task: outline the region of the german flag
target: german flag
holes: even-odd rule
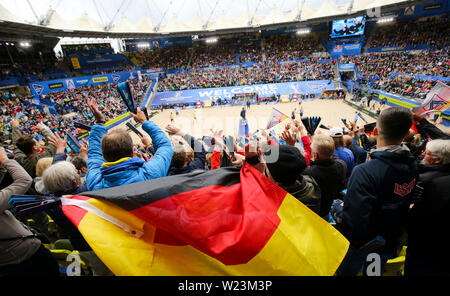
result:
[[[61,199],[64,213],[76,226],[97,255],[116,275],[173,275],[180,276],[203,275],[271,275],[275,276],[290,275],[333,275],[347,252],[349,242],[329,224],[250,165],[246,164],[241,168],[234,167],[174,176],[86,193],[81,196],[69,196]]]

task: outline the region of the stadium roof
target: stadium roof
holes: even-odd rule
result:
[[[251,28],[288,23],[296,23],[339,15],[366,14],[365,9],[395,4],[403,4],[412,2],[405,0],[170,0],[76,0],[42,0],[38,1],[20,0],[0,0],[0,20],[16,23],[20,28],[20,24],[38,26],[43,32],[87,32],[99,36],[106,33],[133,33],[142,33],[157,35],[172,33],[212,31],[237,28]]]

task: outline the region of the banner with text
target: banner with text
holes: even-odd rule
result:
[[[120,72],[108,74],[100,75],[88,76],[76,77],[54,80],[44,81],[29,83],[30,90],[33,96],[39,96],[47,94],[53,92],[63,92],[68,89],[72,89],[89,85],[92,85],[104,83],[119,83],[128,80],[137,79],[138,76],[137,71],[127,71],[125,72]]]
[[[189,90],[160,92],[156,94],[151,106],[158,106],[161,104],[171,104],[186,103],[190,104],[195,103],[199,100],[201,101],[222,98],[232,98],[234,94],[251,93],[256,93],[261,97],[268,97],[279,94],[282,95],[296,93],[300,95],[307,95],[314,94],[319,97],[324,90],[334,90],[335,88],[334,83],[329,80],[317,80],[315,81],[305,81],[254,85],[248,86],[240,86],[216,88],[210,88]]]

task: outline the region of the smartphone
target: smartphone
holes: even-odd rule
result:
[[[131,122],[127,122],[126,125],[128,127],[135,133],[139,136],[143,136],[143,135]]]
[[[145,115],[147,120],[149,119],[149,117],[148,113],[147,108],[144,107],[142,108],[141,109]]]
[[[371,133],[374,129],[376,125],[376,122],[375,122],[373,123],[372,123],[364,125],[365,132],[367,133]]]
[[[89,131],[91,130],[91,127],[82,123],[78,122],[74,122],[74,127],[84,130]]]
[[[76,137],[71,133],[68,133],[67,136],[67,143],[72,150],[76,153],[79,153],[81,146],[78,141]]]

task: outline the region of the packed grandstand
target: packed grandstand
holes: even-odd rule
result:
[[[388,1],[380,10],[349,0],[347,9],[365,8],[344,17],[333,0],[323,3],[335,6],[336,14],[303,18],[305,11],[320,11],[306,7],[288,24],[275,19],[270,27],[247,26],[253,21],[265,22],[255,14],[245,27],[220,30],[218,22],[211,25],[215,30],[182,31],[161,33],[152,25],[147,39],[137,27],[76,30],[79,23],[71,23],[76,32],[56,27],[56,9],[38,21],[43,32],[30,33],[34,24],[19,22],[0,0],[0,134],[0,275],[352,275],[450,275],[446,266],[450,258],[442,253],[439,261],[431,255],[433,245],[442,244],[440,231],[448,229],[450,158],[450,77],[449,1],[412,1]],[[206,125],[195,136],[185,122],[199,122],[200,110],[214,108],[211,122],[224,120],[228,110],[239,113],[238,130],[229,134]],[[356,114],[351,118],[344,118],[336,108],[334,118],[321,118],[307,109],[314,100],[324,109],[341,104]],[[79,32],[80,36],[108,37],[97,42],[61,42]],[[367,255],[375,253],[380,257],[380,273],[367,270]],[[249,126],[250,118],[259,112],[270,118],[267,126]],[[79,255],[81,267],[72,271],[67,259],[73,252]],[[109,40],[117,32],[134,36],[120,39],[118,48]],[[293,111],[287,114],[277,110],[286,103]],[[58,38],[47,35],[57,29]],[[284,256],[275,251],[283,246]],[[326,125],[327,120],[343,124]],[[163,30],[174,28],[169,23]]]

